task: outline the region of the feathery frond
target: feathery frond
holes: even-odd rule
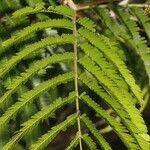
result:
[[[6,93],[4,93],[4,94],[0,99],[0,107],[2,107],[10,97],[17,89],[18,88],[30,78],[40,70],[41,70],[47,66],[53,64],[58,63],[56,62],[60,62],[71,60],[73,59],[73,53],[66,52],[63,54],[56,54],[52,56],[50,56],[46,58],[36,62],[26,70],[26,72],[21,73],[21,74],[13,79],[10,85],[8,85]]]
[[[21,145],[23,149],[38,150],[43,150],[47,147],[51,146],[51,142],[56,142],[51,148],[57,144],[57,138],[61,138],[64,132],[67,134],[69,141],[62,145],[61,149],[72,150],[77,148],[81,150],[85,147],[92,150],[95,150],[100,147],[104,150],[112,150],[111,144],[103,135],[108,127],[113,131],[111,134],[115,134],[122,142],[123,146],[130,150],[150,150],[150,139],[147,128],[140,112],[146,105],[145,97],[150,94],[142,91],[149,91],[148,84],[137,81],[137,79],[145,77],[147,72],[149,76],[149,51],[148,42],[150,34],[149,31],[149,18],[145,16],[141,8],[122,8],[116,5],[108,5],[93,7],[88,11],[76,11],[65,5],[57,5],[57,1],[29,0],[25,0],[26,7],[23,7],[23,2],[17,1],[19,5],[14,8],[22,7],[20,10],[13,11],[12,17],[3,10],[4,16],[0,17],[0,36],[2,35],[0,43],[0,75],[1,81],[0,90],[0,149],[5,150],[12,150],[17,149]],[[136,67],[131,64],[130,50],[135,51],[139,60],[144,62],[142,70],[137,70],[138,66]],[[6,135],[7,139],[4,140],[3,136],[9,128],[14,131]],[[142,71],[148,71],[141,77],[137,76],[136,73]],[[74,4],[77,7],[85,7],[81,4]],[[7,6],[7,9],[14,6]],[[73,0],[68,3],[73,3]]]
[[[137,148],[137,145],[134,143],[136,143],[131,135],[129,134],[127,129],[120,123],[116,121],[113,117],[109,116],[105,110],[104,110],[96,103],[88,96],[83,93],[84,94],[80,95],[80,98],[86,103],[95,111],[104,119],[105,119],[106,123],[107,121],[108,123],[113,129],[116,133],[121,139],[125,145],[129,148],[129,147],[135,149]]]
[[[84,134],[82,137],[83,140],[89,148],[91,150],[96,150],[97,149],[96,144],[96,142],[95,144],[93,140],[88,134]]]
[[[125,36],[125,41],[126,41],[133,47],[137,54],[141,56],[143,63],[144,61],[145,68],[147,72],[148,76],[150,76],[149,69],[150,64],[149,61],[150,57],[149,55],[150,49],[146,44],[146,42],[144,38],[140,35],[138,26],[137,26],[136,22],[130,19],[130,15],[129,12],[123,13],[125,12],[121,9],[118,9],[118,13],[120,17],[120,21],[121,19],[122,21],[126,26],[127,30],[128,33],[129,31],[130,38],[126,38]]]
[[[68,103],[70,103],[74,100],[75,96],[75,92],[73,92],[69,94],[69,97],[62,99],[63,98],[59,98],[56,100],[51,104],[42,110],[38,112],[34,115],[27,121],[21,125],[23,127],[18,131],[17,131],[15,135],[12,138],[3,148],[3,150],[9,150],[13,148],[14,148],[17,143],[23,136],[31,131],[32,131],[32,129],[36,127],[41,122],[42,122],[49,117],[50,117],[50,116],[54,111]]]
[[[63,131],[67,129],[67,127],[68,127],[74,124],[76,120],[77,116],[77,114],[73,114],[73,115],[68,116],[66,120],[59,124],[53,127],[52,128],[49,132],[48,130],[48,133],[45,134],[40,138],[38,140],[35,144],[31,145],[32,146],[28,149],[33,150],[40,150],[47,146],[57,135],[57,133],[58,135],[60,131]]]
[[[73,14],[74,16],[74,11],[70,8],[66,6],[62,5],[55,7],[54,6],[50,6],[48,9],[48,11],[60,14],[61,15],[68,16],[66,17],[72,18]]]
[[[13,18],[16,18],[24,16],[30,14],[36,13],[41,11],[46,8],[43,7],[45,6],[41,4],[37,4],[35,7],[35,8],[30,7],[26,7],[18,10],[13,13]]]
[[[77,147],[78,143],[79,145],[79,140],[80,136],[78,132],[77,133],[75,137],[68,146],[65,150],[72,150]]]
[[[137,128],[138,128],[143,132],[147,132],[147,129],[145,125],[144,126],[144,122],[139,112],[135,107],[133,102],[130,100],[128,98],[124,93],[123,91],[118,89],[116,85],[108,78],[105,75],[100,69],[98,66],[96,66],[94,62],[90,62],[92,61],[87,57],[85,56],[80,59],[80,63],[90,72],[94,75],[95,75],[98,80],[102,86],[104,86],[108,92],[112,94],[118,101],[127,112],[128,112],[131,119]],[[136,115],[135,117],[135,112],[137,112]],[[120,91],[118,94],[118,90]],[[138,124],[137,122],[138,119]]]
[[[33,43],[33,44],[27,46],[22,50],[19,52],[14,56],[12,56],[12,58],[8,60],[6,64],[3,65],[3,67],[1,67],[0,72],[0,77],[2,77],[14,67],[18,63],[23,59],[32,53],[40,49],[50,45],[59,44],[73,43],[73,39],[74,39],[72,35],[65,35],[65,34],[61,36],[52,37],[48,37],[44,39],[41,40],[41,41]]]
[[[3,42],[2,45],[5,49],[9,49],[7,48],[19,42],[24,39],[32,33],[45,28],[61,28],[72,29],[72,22],[67,19],[51,19],[44,21],[33,24],[25,28],[18,32],[9,39]]]
[[[112,150],[110,146],[103,137],[100,133],[96,128],[92,122],[87,116],[83,116],[82,119],[83,121],[86,125],[90,132],[94,135],[102,149],[107,150]]]
[[[33,101],[34,100],[42,93],[51,88],[53,88],[61,84],[73,79],[74,75],[73,76],[73,72],[69,72],[71,73],[66,73],[53,78],[53,79],[48,80],[42,83],[38,86],[32,90],[29,91],[25,93],[20,97],[18,102],[17,102],[8,109],[2,116],[1,118],[0,116],[0,125],[2,128],[2,125],[6,124],[11,118],[15,116],[18,112],[19,111],[22,109],[28,104],[32,103]]]
[[[114,43],[109,40],[108,38],[101,35],[98,35],[86,29],[82,28],[80,28],[78,32],[84,37],[87,39],[103,53],[115,66],[121,74],[127,83],[138,100],[140,104],[143,104],[143,101],[141,91],[139,87],[135,84],[135,81],[131,74],[131,73],[127,68],[123,61],[120,58],[115,52],[117,48]],[[114,53],[111,52],[113,51]]]
[[[141,25],[144,29],[146,34],[148,35],[148,36],[150,40],[150,25],[149,27],[150,18],[144,14],[144,13],[143,9],[139,8],[135,8],[135,7],[131,9],[131,12],[132,10],[135,16],[136,16],[139,21]]]

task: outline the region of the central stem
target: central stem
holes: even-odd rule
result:
[[[78,52],[77,43],[78,45],[77,40],[77,34],[76,19],[76,10],[73,17],[73,32],[74,38],[75,36],[73,47],[74,45],[74,66],[75,78],[74,80],[75,84],[76,100],[76,109],[78,116],[77,115],[78,130],[80,138],[80,150],[82,150],[82,139],[81,141],[82,137],[81,128],[80,117],[80,113],[79,102],[79,98],[78,83],[78,63],[77,65],[78,61]]]

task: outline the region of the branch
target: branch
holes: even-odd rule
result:
[[[71,8],[76,11],[87,9],[94,5],[99,4],[108,3],[113,1],[111,0],[93,0],[92,2],[83,4],[76,4],[72,1],[74,0],[64,0],[64,4],[69,6]],[[118,0],[112,0],[115,1],[120,1]]]
[[[76,14],[77,16],[76,10],[73,17],[73,34],[75,38],[73,45],[74,49],[74,70],[75,74],[74,81],[76,96],[76,109],[77,115],[78,113],[77,120],[78,128],[79,136],[80,150],[82,150],[82,135],[81,128],[80,113],[80,109],[79,94],[79,90],[78,83],[79,85],[78,80],[78,48],[77,33],[76,21],[77,22],[76,20],[77,18]]]
[[[120,1],[118,0],[112,0],[114,1],[108,0],[92,0],[94,1],[89,3],[83,4],[76,4],[72,1],[74,0],[64,0],[64,4],[69,6],[71,8],[76,11],[87,9],[88,9],[92,6],[96,5],[97,4],[102,4],[104,5],[100,5],[98,6],[104,8],[109,6],[105,5],[103,4],[105,3],[113,2],[116,1]],[[128,7],[139,7],[144,8],[148,7],[148,4],[128,4]],[[125,6],[123,5],[119,5],[123,7]]]

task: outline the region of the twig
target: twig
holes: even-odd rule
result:
[[[148,6],[148,4],[128,4],[127,6],[121,5],[119,6],[126,7],[134,7],[143,8],[147,8]],[[102,8],[107,8],[109,6],[107,5],[100,5],[97,7]]]
[[[92,3],[80,4],[76,4],[71,0],[64,0],[64,4],[69,6],[71,8],[76,11],[83,10],[91,8],[91,7],[96,5],[97,4],[101,4],[103,5],[99,5],[100,8],[104,8],[108,7],[108,5],[104,5],[103,3],[107,3],[112,1],[108,0],[99,0],[92,2],[94,3],[90,2]],[[148,4],[128,4],[127,6],[129,7],[137,7],[144,8],[148,7]],[[119,6],[125,7],[126,7],[126,6],[122,5]],[[118,0],[112,0],[115,1],[120,1]]]
[[[79,85],[78,80],[78,50],[77,45],[78,47],[77,38],[77,32],[76,21],[77,23],[76,18],[77,17],[76,10],[73,17],[73,34],[75,38],[73,46],[74,46],[74,69],[75,75],[74,82],[75,86],[76,98],[76,111],[78,116],[77,117],[78,130],[80,138],[80,142],[79,140],[80,146],[80,150],[82,150],[82,136],[81,129],[80,114],[79,94],[78,83]]]
[[[107,3],[115,1],[120,1],[118,0],[112,0],[114,1],[110,0],[97,0],[89,3],[81,4],[76,4],[72,1],[74,0],[64,0],[64,4],[69,6],[71,8],[76,11],[87,9],[88,9],[92,6],[97,5],[95,4],[100,4]]]

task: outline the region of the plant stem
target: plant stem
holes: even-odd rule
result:
[[[107,5],[102,3],[107,3],[111,1],[109,0],[100,0],[94,1],[90,3],[80,4],[76,4],[71,0],[64,0],[64,4],[67,5],[69,5],[69,7],[76,11],[83,10],[84,10],[95,7],[96,5],[100,5],[97,7],[105,8],[109,6]],[[128,4],[127,7],[138,7],[143,8],[148,7],[148,4]],[[118,1],[120,0],[113,0],[113,2]],[[125,7],[127,6],[121,5],[119,6]]]
[[[148,4],[128,4],[127,6],[121,5],[118,6],[127,7],[133,7],[144,8],[148,7]],[[105,8],[109,6],[107,5],[102,5],[104,4],[97,6],[103,8]]]
[[[82,150],[82,139],[81,141],[82,137],[81,128],[80,117],[80,113],[79,102],[79,98],[78,83],[78,63],[77,65],[78,61],[78,52],[77,43],[78,45],[77,40],[77,34],[76,19],[76,11],[73,12],[75,12],[73,18],[73,34],[75,38],[73,46],[74,46],[74,66],[75,78],[74,80],[75,84],[76,100],[76,111],[78,116],[77,117],[78,130],[80,138],[80,150]]]

